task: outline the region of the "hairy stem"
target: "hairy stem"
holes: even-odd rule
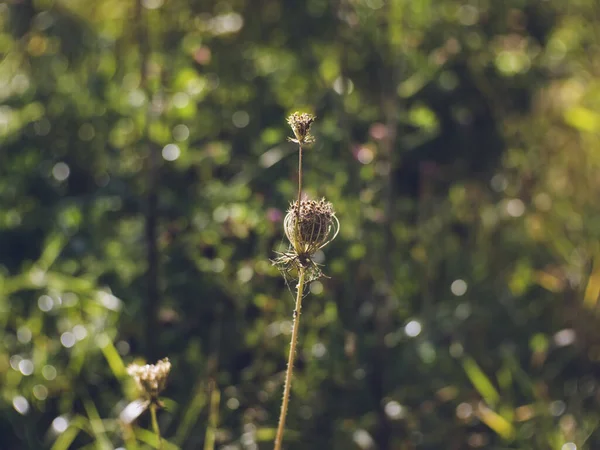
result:
[[[153,429],[155,433],[157,436],[157,449],[160,450],[162,449],[162,442],[161,437],[160,430],[157,419],[157,405],[153,402],[150,406],[151,417]]]
[[[298,193],[296,213],[295,229],[294,231],[296,237],[293,244],[295,249],[297,253],[301,253],[301,249],[298,243],[299,230],[300,214],[300,208],[302,192],[302,180],[303,176],[302,161],[302,156],[303,150],[301,144],[299,144],[298,177]]]
[[[285,427],[285,423],[288,407],[291,385],[298,333],[300,319],[301,309],[305,278],[305,268],[301,267],[299,270],[299,279],[297,287],[297,292],[292,333],[285,380],[284,390],[279,421],[275,442],[274,450],[281,450],[283,435]]]
[[[297,217],[299,218],[300,203],[301,199],[302,189],[302,180],[303,176],[302,161],[302,157],[303,151],[302,146],[303,145],[299,144],[299,150],[298,171],[298,204]]]

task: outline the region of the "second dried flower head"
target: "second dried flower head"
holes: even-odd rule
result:
[[[171,368],[171,364],[168,358],[164,358],[155,364],[148,364],[144,365],[132,364],[127,367],[127,372],[135,381],[140,391],[150,400],[156,402],[160,393],[164,390]]]

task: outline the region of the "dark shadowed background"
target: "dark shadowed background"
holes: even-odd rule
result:
[[[312,283],[304,305],[285,446],[289,450],[457,450],[464,449],[575,450],[600,448],[600,240],[600,4],[595,0],[287,0],[11,0],[0,5],[0,449],[151,449],[148,413],[129,424],[120,412],[138,396],[125,366],[168,356],[173,365],[159,422],[170,449],[211,449],[206,440],[216,422],[216,450],[270,450],[279,412],[293,306],[294,277],[284,278],[270,262],[285,246],[282,217],[296,194],[296,147],[288,141],[287,115],[297,110],[314,113],[316,143],[305,150],[304,183],[310,198],[326,197],[334,206],[341,224],[340,236],[318,256],[327,277]]]

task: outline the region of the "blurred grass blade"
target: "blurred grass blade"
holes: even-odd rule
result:
[[[477,414],[481,421],[483,422],[500,436],[505,439],[509,440],[513,438],[515,433],[514,426],[503,417],[484,405],[480,405],[478,409]]]
[[[277,430],[276,428],[270,428],[264,427],[266,428],[261,428],[256,431],[256,440],[259,442],[273,441],[275,439]],[[287,440],[297,440],[300,438],[300,434],[298,431],[286,429],[285,436]]]
[[[141,428],[137,428],[135,431],[136,436],[138,440],[157,448],[158,440],[156,434],[152,431]],[[163,436],[161,440],[162,446],[162,450],[180,450],[180,447],[168,441],[164,438]]]
[[[493,385],[490,380],[472,358],[466,357],[462,363],[463,367],[468,378],[476,389],[489,405],[493,406],[496,405],[500,397],[498,392]]]
[[[179,425],[175,434],[174,441],[177,445],[181,445],[187,437],[192,426],[196,423],[201,412],[207,401],[205,390],[200,384],[196,389],[196,392]]]
[[[207,428],[205,437],[204,450],[214,450],[215,441],[216,433],[218,425],[219,414],[220,398],[220,391],[214,380],[211,380],[210,387],[211,394],[210,395],[210,402],[209,423]]]
[[[256,431],[256,439],[258,442],[273,441],[275,438],[277,430],[276,428],[261,428]]]
[[[568,109],[564,114],[565,123],[579,130],[583,131],[594,132],[600,129],[600,114],[590,109],[579,106]]]
[[[119,354],[112,341],[108,336],[104,335],[98,337],[98,345],[102,351],[108,363],[111,370],[117,379],[122,378],[126,373],[126,369],[122,359]]]
[[[594,308],[598,302],[598,298],[600,295],[600,272],[596,271],[590,275],[585,291],[584,298],[584,305],[589,308]]]
[[[58,257],[66,244],[66,238],[58,234],[51,234],[48,238],[45,244],[44,249],[40,257],[37,262],[36,266],[41,269],[45,271],[51,266]]]
[[[89,419],[91,429],[94,436],[97,442],[97,448],[102,450],[106,449],[108,450],[113,448],[105,433],[106,433],[103,422],[94,403],[93,403],[87,396],[83,398],[83,404]]]
[[[84,423],[88,420],[85,418],[80,416],[73,419],[66,430],[60,434],[52,446],[50,450],[69,450],[72,444],[78,435],[82,431]]]

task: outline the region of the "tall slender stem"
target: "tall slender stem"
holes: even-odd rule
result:
[[[302,161],[303,150],[301,144],[299,144],[299,152],[298,173],[298,206],[297,215],[299,219],[299,207],[301,199],[302,189],[302,180],[303,176]]]
[[[159,425],[158,425],[156,409],[157,411],[157,405],[153,402],[150,406],[151,417],[153,429],[155,433],[157,436],[157,449],[160,450],[162,449],[162,443]]]
[[[275,440],[274,450],[281,450],[281,448],[289,400],[295,355],[297,341],[301,310],[305,278],[305,268],[300,266],[299,273],[299,279],[297,287],[297,292],[291,341],[285,380],[284,389],[278,428]]]
[[[302,192],[302,180],[303,176],[302,161],[302,157],[303,151],[302,146],[303,145],[299,144],[299,151],[298,174],[298,193],[296,213],[295,230],[294,230],[296,238],[293,243],[295,249],[297,253],[301,253],[301,249],[297,238],[299,235],[300,209]]]

